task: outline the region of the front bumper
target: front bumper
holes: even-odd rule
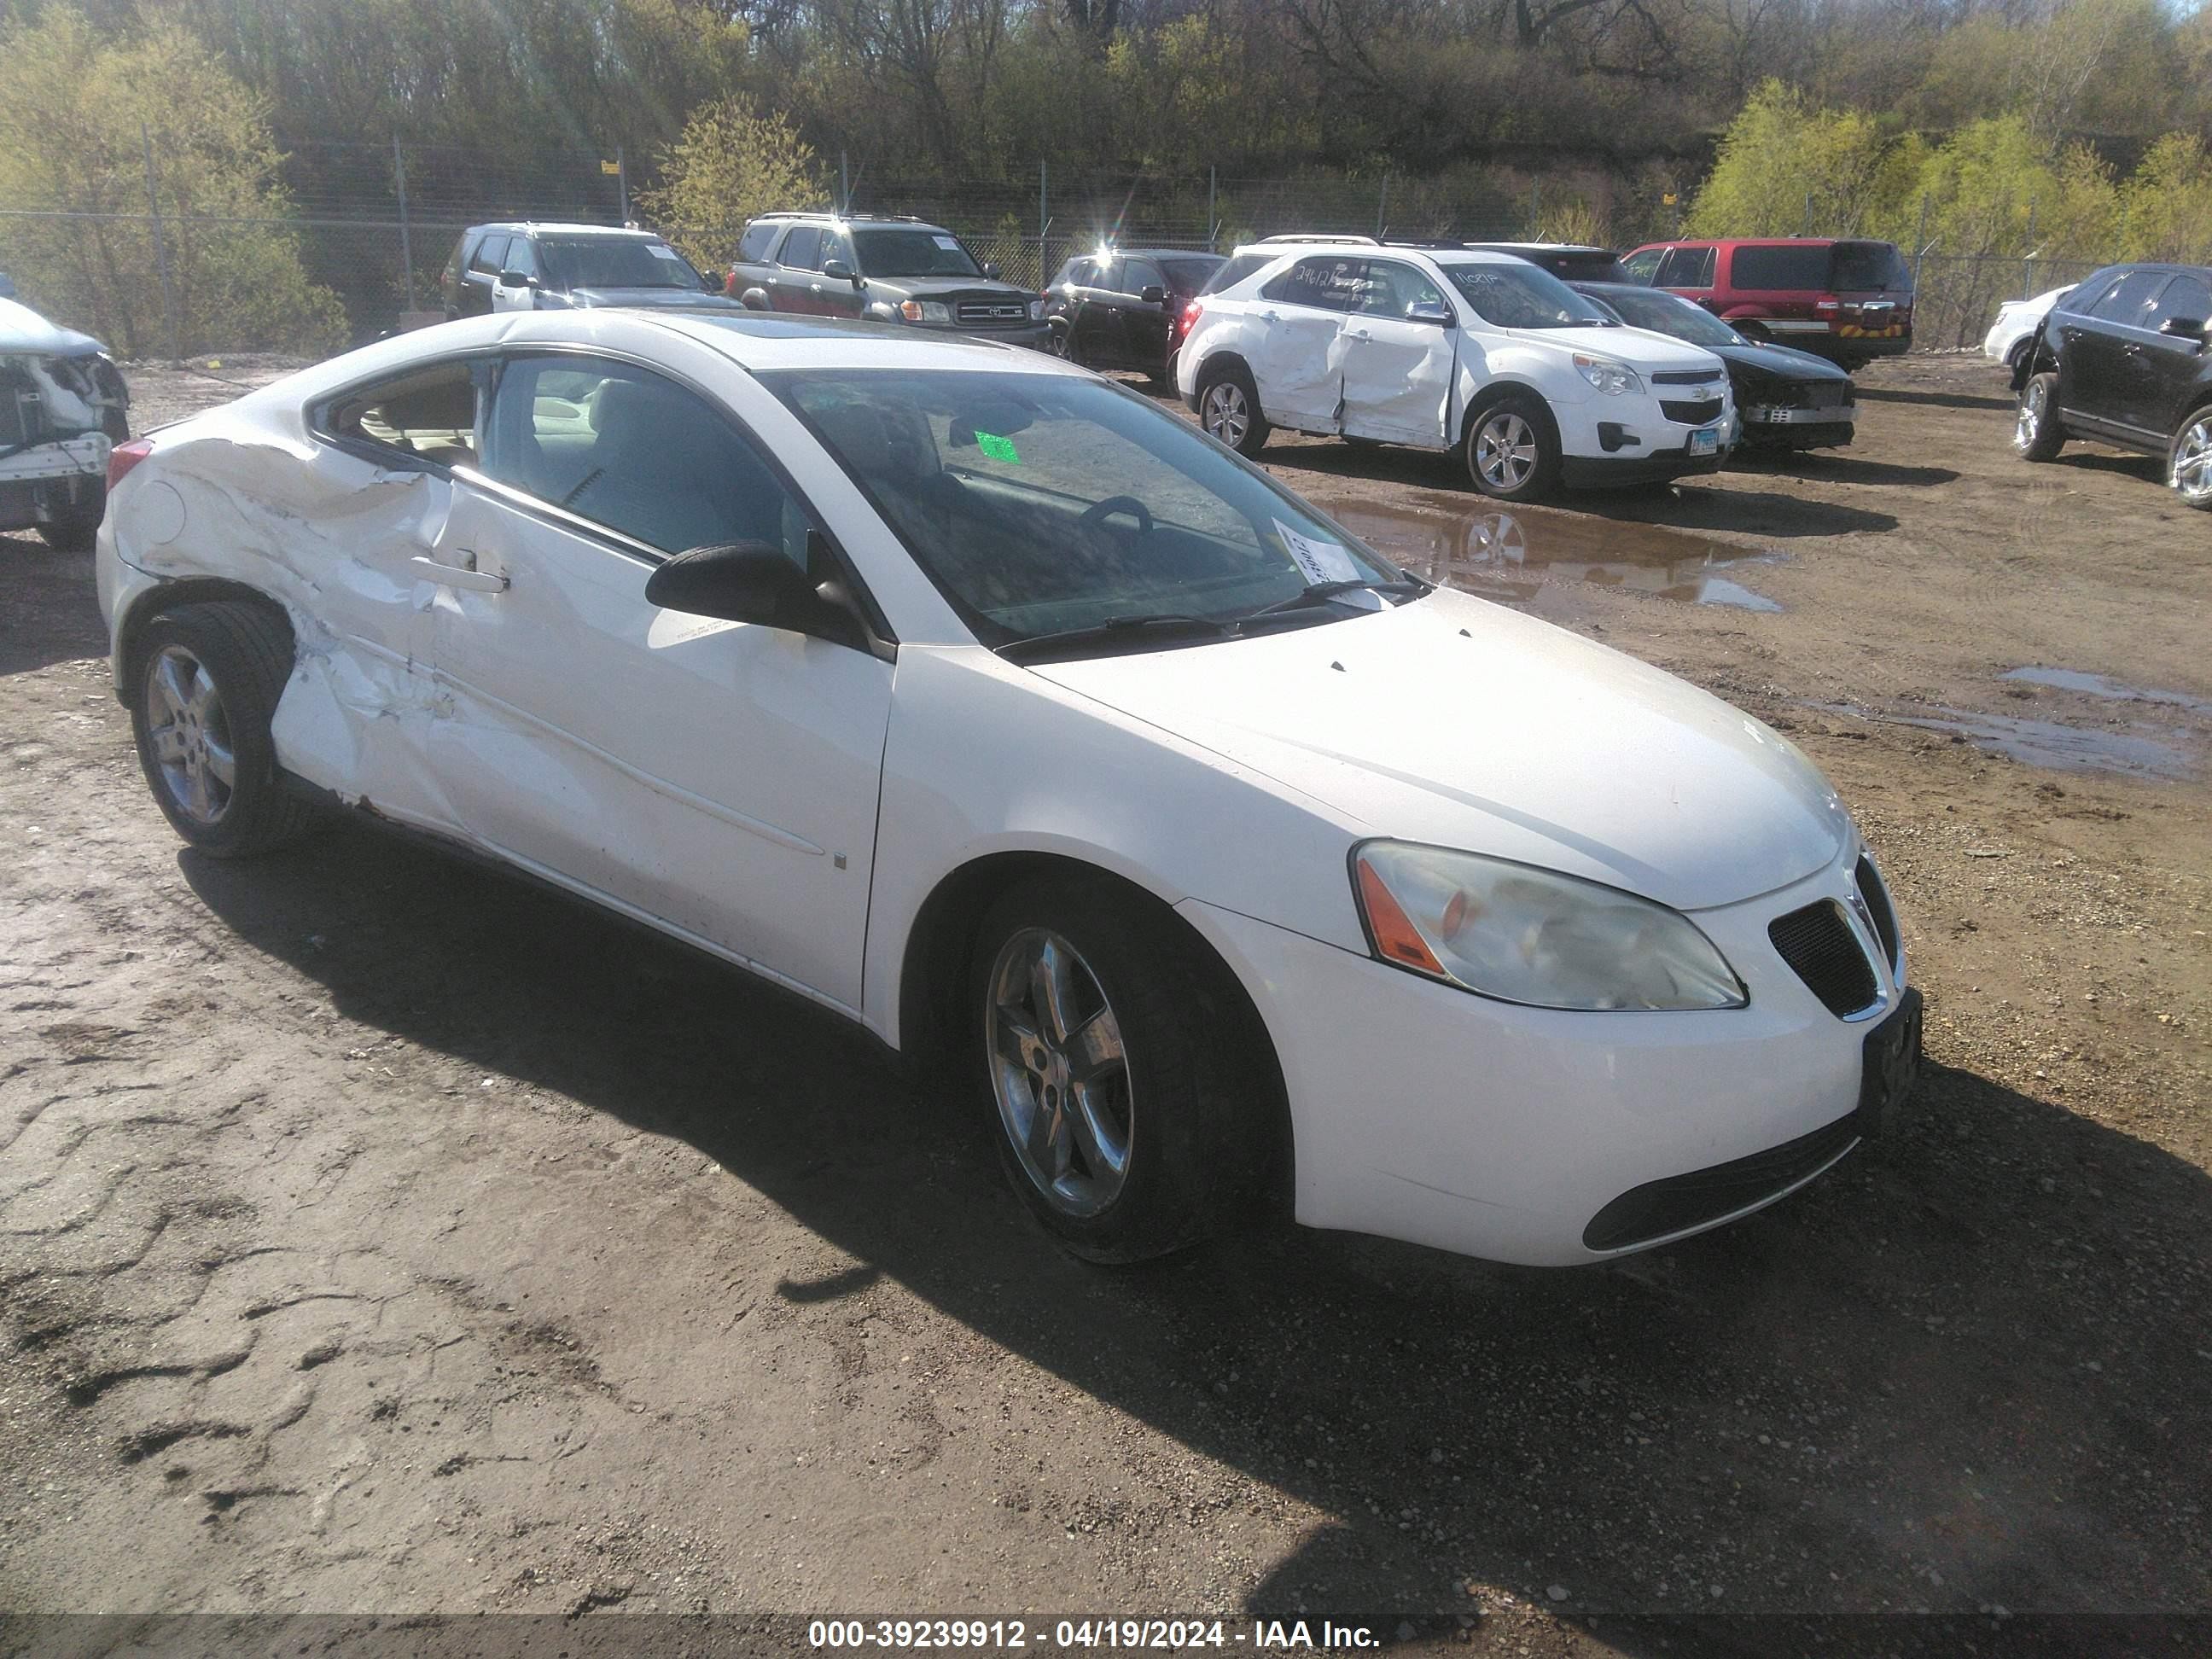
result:
[[[1741,407],[1744,440],[1798,447],[1845,446],[1853,442],[1856,412],[1855,405],[1812,409],[1753,404]]]
[[[1561,481],[1571,489],[1624,486],[1718,471],[1726,457],[1735,425],[1733,397],[1723,381],[1707,386],[1667,389],[1667,398],[1711,403],[1717,393],[1717,410],[1710,419],[1692,425],[1668,418],[1657,397],[1593,397],[1570,403],[1553,398],[1550,403],[1563,447]],[[1717,433],[1710,453],[1692,453],[1696,434],[1708,430]]]
[[[1595,456],[1568,454],[1562,458],[1561,479],[1570,489],[1604,489],[1665,481],[1686,476],[1718,471],[1727,456],[1727,446],[1724,439],[1710,455],[1692,456],[1683,447],[1646,454],[1632,453]]]
[[[103,433],[88,433],[27,448],[0,459],[0,531],[30,528],[82,501],[90,491],[103,486],[112,441]]]
[[[1765,932],[1770,921],[1817,899],[1844,897],[1857,848],[1834,865],[1778,892],[1696,916],[1749,988],[1747,1008],[1692,1012],[1581,1013],[1514,1006],[1433,982],[1329,945],[1192,900],[1178,908],[1241,975],[1276,1044],[1293,1125],[1296,1218],[1305,1225],[1375,1233],[1496,1261],[1543,1266],[1592,1262],[1718,1225],[1787,1195],[1858,1143],[1857,1127],[1836,1129],[1861,1108],[1864,1043],[1877,1018],[1846,1021],[1828,1012],[1776,953]],[[1740,1205],[1615,1249],[1584,1243],[1601,1214],[1637,1190],[1764,1158],[1775,1170],[1771,1187],[1746,1188]],[[1907,1004],[1901,975],[1884,969],[1880,1019]],[[1808,1137],[1826,1135],[1814,1158],[1802,1156]]]

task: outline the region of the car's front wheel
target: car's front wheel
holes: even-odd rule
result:
[[[2186,506],[2212,512],[2212,405],[2197,410],[2185,419],[2172,444],[2169,457],[2169,484]]]
[[[270,723],[290,669],[289,636],[276,618],[250,605],[219,602],[182,606],[152,619],[139,634],[132,656],[134,678],[131,707],[137,754],[157,803],[179,836],[200,850],[217,857],[244,856],[272,850],[306,834],[316,819],[313,805],[285,792],[278,777]]]
[[[1245,1209],[1276,1165],[1273,1063],[1194,941],[1178,936],[1177,923],[1101,881],[1035,879],[1010,889],[989,910],[977,934],[970,993],[999,1148],[1011,1182],[1038,1220],[1072,1252],[1097,1261],[1133,1261],[1166,1254],[1218,1230]]]
[[[1238,363],[1208,367],[1202,380],[1199,399],[1200,423],[1207,433],[1247,458],[1257,456],[1264,447],[1270,428],[1261,413],[1256,390],[1249,373]]]
[[[2032,462],[2045,462],[2056,458],[2063,445],[2064,434],[2052,404],[2058,375],[2048,371],[2031,376],[2021,392],[2013,446],[2018,454]]]
[[[1556,484],[1561,468],[1562,451],[1556,427],[1547,409],[1532,396],[1514,392],[1480,411],[1468,427],[1464,455],[1472,483],[1482,493],[1506,501],[1529,501],[1548,493]]]

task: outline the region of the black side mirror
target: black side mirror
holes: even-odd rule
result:
[[[536,286],[537,279],[519,270],[509,270],[501,271],[499,280],[501,285],[509,288],[531,288]]]
[[[2206,319],[2181,317],[2174,317],[2166,319],[2160,325],[2160,331],[2164,335],[2180,338],[2203,339],[2206,333],[2208,325]]]
[[[824,261],[821,271],[824,277],[832,281],[848,282],[858,287],[858,279],[849,264],[842,259],[833,258]]]
[[[762,541],[696,548],[672,558],[655,568],[645,585],[647,603],[681,613],[776,628],[865,648],[865,641],[849,603],[835,582],[816,583],[776,546]]]
[[[1149,306],[1162,306],[1166,303],[1167,295],[1165,289],[1158,283],[1144,286],[1139,291],[1139,297],[1141,302]]]
[[[721,293],[725,286],[725,279],[711,271],[702,271],[698,273],[701,289],[704,291],[714,293]]]
[[[1448,330],[1455,326],[1455,316],[1448,304],[1436,302],[1417,301],[1408,305],[1406,313],[1407,319],[1412,322],[1429,325]]]
[[[997,280],[1001,275],[1001,267],[996,262],[986,262],[981,268],[982,275],[986,279]]]

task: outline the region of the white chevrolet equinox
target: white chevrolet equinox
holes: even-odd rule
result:
[[[1178,389],[1211,434],[1248,456],[1258,453],[1273,426],[1315,434],[1462,452],[1474,487],[1504,501],[1534,500],[1559,485],[1587,487],[1655,482],[1717,468],[1734,417],[1725,366],[1705,349],[1623,325],[1540,268],[1506,253],[1382,244],[1363,237],[1276,242],[1273,258],[1196,302],[1177,363]],[[1264,242],[1238,254],[1270,252]]]

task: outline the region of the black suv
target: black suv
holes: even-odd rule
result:
[[[1041,349],[1049,346],[1042,301],[1034,293],[1000,280],[997,265],[979,263],[957,236],[936,225],[906,216],[860,216],[789,212],[768,214],[749,223],[724,286],[726,293],[750,308],[909,325]]]
[[[1174,359],[1185,329],[1185,309],[1225,261],[1211,252],[1172,249],[1103,247],[1095,252],[1070,258],[1054,276],[1045,295],[1045,319],[1052,331],[1051,348],[1072,361],[1094,368],[1142,369],[1164,383],[1172,379]]]
[[[576,224],[508,222],[471,226],[462,234],[444,270],[441,283],[443,308],[447,319],[495,312],[616,306],[727,312],[737,308],[721,296],[720,281],[702,275],[663,239],[648,232]]]
[[[2089,439],[2166,458],[2169,483],[2186,505],[2212,511],[2212,267],[2139,263],[2110,267],[2088,277],[2057,302],[2021,358],[2013,382],[2020,398],[2014,448],[2031,462],[2051,460],[2069,437]]]

